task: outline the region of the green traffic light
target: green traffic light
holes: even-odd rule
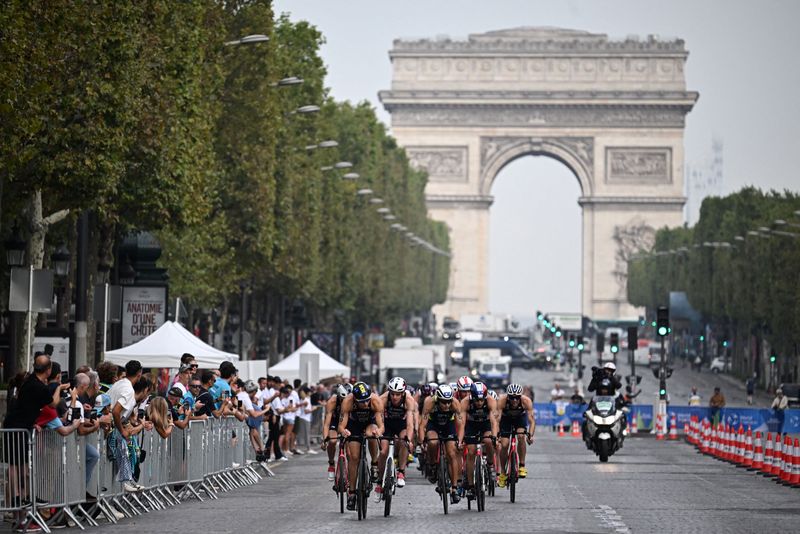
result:
[[[723,341],[723,347],[727,347],[728,346],[728,342],[727,341]]]
[[[770,358],[770,362],[773,363],[776,361],[776,357],[775,355],[771,355]]]
[[[660,389],[660,395],[666,395],[666,390],[664,389]]]
[[[575,342],[572,340],[569,341],[569,345],[572,349],[572,347],[575,347]]]
[[[662,326],[663,327],[659,327],[658,331],[658,335],[664,337],[662,336],[666,336],[668,332],[668,330],[667,328]]]
[[[654,320],[651,324],[652,327],[656,327],[656,323],[657,324]]]
[[[617,348],[619,347],[613,346],[611,348],[611,352],[613,353],[617,353],[619,349]]]
[[[701,335],[699,339],[701,342],[705,340],[705,339],[704,335]]]
[[[584,345],[579,343],[577,347],[579,351],[580,351],[584,349]]]
[[[562,334],[561,331],[556,331],[556,337],[561,337]]]
[[[551,333],[555,333],[556,332],[556,328],[554,327],[550,327],[550,329]]]

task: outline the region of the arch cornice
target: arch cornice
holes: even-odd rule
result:
[[[562,162],[571,170],[578,180],[583,197],[592,197],[594,193],[594,137],[536,137],[505,136],[501,137],[481,137],[481,167],[479,189],[480,195],[490,196],[492,183],[503,168],[515,159],[527,155],[542,155],[554,158]]]

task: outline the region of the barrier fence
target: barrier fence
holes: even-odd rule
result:
[[[785,410],[781,413],[768,409],[731,407],[721,408],[716,416],[709,407],[669,405],[666,411],[670,414],[676,414],[678,429],[683,429],[693,416],[702,419],[716,420],[731,425],[743,425],[751,427],[753,431],[774,432],[785,434],[800,434],[800,409]],[[534,403],[535,418],[538,425],[547,426],[556,426],[560,424],[570,426],[573,421],[582,422],[588,404],[550,403]],[[628,417],[629,425],[635,416],[638,430],[649,430],[653,428],[654,414],[652,405],[631,405]]]
[[[188,499],[216,499],[218,493],[253,484],[271,472],[265,464],[256,461],[247,425],[231,416],[219,419],[190,422],[185,430],[175,427],[166,439],[155,430],[144,430],[133,438],[128,455],[136,460],[140,491],[126,492],[118,476],[119,472],[113,460],[109,458],[108,441],[102,431],[80,437],[74,432],[64,437],[55,431],[0,430],[0,453],[0,511],[14,513],[20,526],[27,527],[34,522],[49,534],[51,526],[68,521],[81,528],[97,525],[96,518],[102,516],[114,524],[122,517],[131,517],[177,504]],[[96,465],[87,481],[87,459]],[[89,500],[87,492],[97,498]]]

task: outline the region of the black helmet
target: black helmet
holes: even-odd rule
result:
[[[364,382],[358,382],[353,385],[353,390],[352,392],[354,396],[356,401],[361,402],[365,402],[370,399],[371,393],[371,389],[369,385]]]

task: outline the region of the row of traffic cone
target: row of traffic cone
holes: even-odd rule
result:
[[[751,471],[757,472],[765,476],[775,478],[776,482],[789,486],[800,488],[800,439],[793,439],[787,434],[783,435],[776,433],[773,440],[772,433],[768,432],[763,442],[761,432],[757,431],[754,437],[750,427],[745,428],[740,424],[737,430],[734,426],[721,423],[715,426],[706,419],[701,420],[696,416],[692,416],[690,423],[686,428],[686,440],[696,447],[699,452],[710,455]]]
[[[578,438],[582,437],[582,433],[580,425],[578,421],[572,421],[571,430],[571,437],[578,437]],[[558,437],[565,437],[566,435],[565,429],[563,423],[559,423],[558,428]]]

